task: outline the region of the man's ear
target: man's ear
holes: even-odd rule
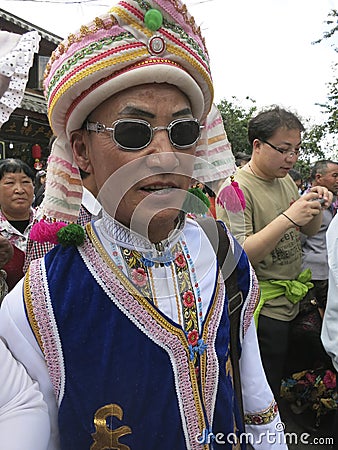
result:
[[[82,129],[72,131],[71,136],[71,145],[74,159],[80,169],[87,173],[92,173],[92,168],[90,159],[89,154],[89,146],[87,133]]]
[[[259,152],[261,148],[261,141],[258,139],[254,139],[252,145],[252,147],[253,151],[257,151]]]
[[[315,181],[318,183],[322,177],[322,174],[320,173],[316,173],[315,176]]]

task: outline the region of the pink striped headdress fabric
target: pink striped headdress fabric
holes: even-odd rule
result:
[[[194,171],[193,178],[204,184],[216,181],[223,180],[233,174],[236,170],[235,160],[224,126],[221,114],[214,104],[205,121],[203,130],[195,152],[196,158],[194,166]]]

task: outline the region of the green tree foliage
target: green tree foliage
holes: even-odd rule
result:
[[[321,106],[324,113],[328,115],[328,118],[324,132],[327,134],[338,134],[338,63],[333,64],[333,79],[328,84],[328,89],[327,102]],[[323,37],[314,42],[316,44],[320,43],[324,40],[330,40],[338,35],[338,10],[333,9],[329,12],[328,17],[325,23],[329,28],[326,32],[323,33]],[[338,53],[338,47],[334,42],[332,45],[334,51]],[[338,147],[337,144],[333,144],[333,150],[338,151]]]
[[[322,106],[324,112],[328,113],[327,128],[327,133],[338,133],[338,78],[337,76],[333,81],[328,83],[328,92],[327,103]],[[337,73],[338,70],[338,63],[335,65]]]
[[[302,154],[301,159],[310,162],[311,159],[321,159],[325,158],[327,153],[330,149],[328,145],[325,141],[326,131],[326,125],[311,125],[307,119],[301,119],[301,120],[305,127],[305,131],[302,140]]]
[[[251,148],[247,136],[247,128],[250,118],[254,116],[257,110],[255,103],[255,101],[248,97],[245,99],[247,103],[245,106],[241,105],[239,99],[235,96],[233,96],[230,101],[223,99],[217,106],[221,114],[226,132],[234,154],[238,152],[243,152],[251,154]]]
[[[324,23],[329,26],[329,30],[323,33],[323,37],[314,42],[314,44],[320,43],[321,42],[325,39],[329,39],[333,37],[336,32],[338,32],[338,10],[332,9],[328,14],[327,20]],[[338,52],[338,48],[334,43],[333,46],[334,47],[336,52]]]

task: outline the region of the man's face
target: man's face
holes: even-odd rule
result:
[[[337,195],[338,191],[338,164],[330,163],[327,166],[327,168],[323,170],[323,173],[317,173],[313,184],[316,185],[323,186],[325,187],[335,195]]]
[[[301,134],[300,130],[296,129],[279,128],[270,139],[265,142],[255,139],[254,143],[255,161],[259,166],[260,169],[268,179],[282,178],[286,176],[289,171],[298,160],[297,154],[300,148],[301,142]],[[272,147],[276,147],[281,151],[279,151]],[[284,155],[281,150],[285,151]]]
[[[144,149],[127,151],[120,148],[112,139],[111,133],[84,132],[83,136],[90,165],[80,168],[93,173],[99,192],[99,199],[105,210],[123,224],[129,227],[132,223],[141,224],[154,219],[158,227],[172,225],[184,200],[186,191],[189,187],[194,159],[195,145],[183,150],[176,149],[170,142],[167,129],[154,132],[152,141]],[[89,121],[93,123],[99,122],[109,127],[118,119],[134,119],[146,121],[153,127],[167,126],[174,120],[193,117],[189,101],[185,95],[176,87],[165,84],[150,84],[131,88],[115,95],[104,102],[90,114]]]

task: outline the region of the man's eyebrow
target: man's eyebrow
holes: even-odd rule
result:
[[[133,106],[126,106],[120,113],[120,115],[132,115],[144,117],[149,118],[154,118],[155,116],[155,115],[147,111],[137,108]]]
[[[294,145],[293,144],[289,142],[285,141],[280,144],[281,145],[285,145],[290,147]],[[301,146],[302,142],[301,140],[299,143],[294,146],[296,147]]]
[[[120,115],[132,115],[144,117],[149,118],[155,118],[154,114],[144,110],[138,108],[133,106],[126,106],[120,113]],[[189,108],[185,108],[181,110],[173,113],[172,116],[175,117],[179,117],[185,115],[192,114],[191,109]]]
[[[184,115],[192,114],[192,112],[190,108],[184,108],[184,109],[177,112],[173,113],[173,117],[178,117]]]

